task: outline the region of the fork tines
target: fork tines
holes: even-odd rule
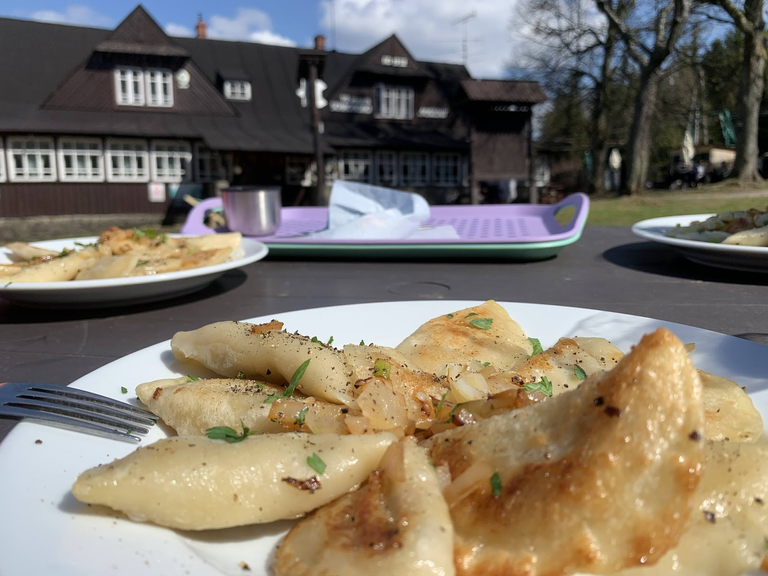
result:
[[[82,390],[56,385],[33,382],[0,383],[0,416],[8,416],[29,419],[33,419],[66,429],[90,433],[95,435],[138,443],[141,439],[137,434],[147,434],[156,421],[154,415],[143,409],[107,397]]]

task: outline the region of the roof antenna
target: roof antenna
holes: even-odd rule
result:
[[[476,17],[476,12],[472,11],[463,17],[459,19],[452,23],[454,25],[462,24],[463,28],[462,51],[463,63],[466,67],[468,60],[468,38],[467,34],[468,28],[468,23],[470,19]]]

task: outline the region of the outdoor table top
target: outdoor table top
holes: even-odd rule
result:
[[[171,338],[176,331],[193,329],[212,322],[263,316],[278,317],[283,312],[344,304],[417,300],[494,300],[563,305],[631,314],[675,322],[742,337],[768,346],[768,274],[744,273],[706,267],[687,261],[668,246],[646,242],[635,237],[628,227],[587,227],[580,241],[564,248],[557,257],[544,261],[521,263],[494,261],[474,262],[342,261],[264,260],[225,274],[213,284],[196,293],[174,299],[123,308],[87,310],[51,310],[20,307],[0,299],[0,381],[40,381],[66,385],[92,371],[130,353]],[[0,440],[15,423],[0,419]]]

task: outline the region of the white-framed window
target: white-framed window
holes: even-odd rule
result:
[[[67,182],[99,182],[104,181],[104,169],[101,139],[96,138],[59,138],[57,151],[58,159],[58,168],[59,180]]]
[[[123,139],[109,139],[106,145],[106,161],[107,167],[106,172],[107,182],[149,182],[149,163],[147,142],[143,140]]]
[[[418,152],[404,152],[401,156],[401,183],[406,186],[423,186],[428,184],[430,175],[429,166],[429,154]]]
[[[55,150],[53,137],[9,137],[7,143],[8,177],[10,181],[43,182],[56,181]]]
[[[191,180],[190,165],[192,158],[191,147],[187,141],[153,140],[151,147],[151,169],[152,180],[158,182],[177,183]]]
[[[228,80],[223,83],[224,94],[227,99],[241,101],[251,101],[251,86],[250,82],[243,80]]]
[[[229,159],[225,154],[220,152],[211,150],[202,143],[195,144],[195,157],[196,179],[199,182],[214,182],[218,180],[229,180]]]
[[[145,86],[143,69],[131,67],[119,67],[115,69],[115,91],[116,101],[118,105],[144,106],[145,102],[144,93]]]
[[[392,151],[376,151],[376,166],[375,170],[376,178],[376,184],[387,186],[393,186],[397,184],[398,180],[398,162],[397,153]]]
[[[170,70],[156,69],[146,69],[144,74],[146,85],[146,102],[147,106],[163,107],[172,107],[174,99],[173,96],[173,75]]]
[[[367,183],[371,181],[371,155],[370,151],[343,151],[340,156],[338,170],[340,180],[358,181]]]
[[[381,118],[404,119],[412,119],[414,114],[414,91],[412,87],[400,86],[393,86],[382,84],[376,84],[376,116]]]
[[[2,137],[0,140],[0,183],[6,181],[5,156]]]
[[[433,176],[433,183],[438,186],[459,186],[462,181],[462,159],[460,155],[455,153],[435,153],[432,158]]]

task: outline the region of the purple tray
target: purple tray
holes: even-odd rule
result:
[[[275,234],[255,238],[268,245],[302,245],[325,246],[340,245],[371,246],[382,245],[393,246],[482,244],[487,245],[512,244],[553,243],[578,238],[585,223],[589,208],[589,198],[584,194],[576,192],[554,205],[508,204],[496,205],[466,205],[430,206],[431,216],[422,226],[452,225],[461,239],[390,239],[382,240],[320,239],[306,238],[306,234],[324,229],[327,225],[328,211],[327,207],[284,207],[281,212],[281,225]],[[191,210],[181,230],[183,234],[206,234],[215,231],[204,225],[205,211],[222,208],[221,198],[210,198],[201,202]],[[573,206],[576,214],[563,226],[554,218],[561,209]],[[227,229],[217,229],[221,232]]]

